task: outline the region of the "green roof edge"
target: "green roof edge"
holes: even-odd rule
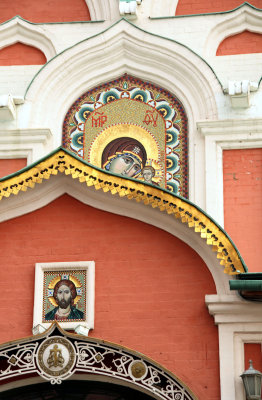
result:
[[[234,290],[255,291],[262,291],[262,281],[261,279],[257,280],[252,280],[246,279],[248,280],[229,280],[229,284],[230,290]]]
[[[29,170],[40,163],[46,160],[61,150],[63,151],[77,160],[90,167],[98,171],[100,171],[110,176],[115,176],[122,179],[130,181],[134,181],[136,183],[146,185],[152,187],[170,195],[176,198],[181,199],[190,205],[194,207],[212,221],[225,235],[231,243],[235,249],[241,261],[246,272],[244,275],[248,273],[248,269],[245,263],[236,246],[233,241],[223,228],[209,215],[205,211],[195,204],[189,200],[181,196],[174,194],[168,190],[156,186],[145,182],[142,182],[134,178],[128,178],[102,169],[91,164],[79,157],[75,154],[62,146],[60,146],[45,156],[33,163],[27,166],[20,170],[1,178],[0,177],[0,182],[3,182],[9,179],[19,175],[24,172]]]

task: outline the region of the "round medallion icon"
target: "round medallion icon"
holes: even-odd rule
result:
[[[71,374],[71,371],[74,365],[75,361],[75,351],[73,345],[66,339],[62,337],[56,336],[45,340],[40,346],[37,353],[37,364],[40,370],[41,375],[46,379],[51,380],[51,383],[61,383],[61,380],[68,378]]]

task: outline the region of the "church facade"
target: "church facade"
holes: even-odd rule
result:
[[[217,2],[176,0],[84,0],[48,1],[43,4],[15,0],[11,5],[4,1],[0,19],[0,226],[1,237],[0,274],[1,295],[0,318],[0,399],[43,399],[114,400],[118,399],[215,400],[245,400],[245,390],[240,376],[248,367],[251,358],[255,369],[262,371],[262,284],[260,244],[262,220],[262,109],[261,74],[262,50],[262,0],[245,3],[235,0]]]

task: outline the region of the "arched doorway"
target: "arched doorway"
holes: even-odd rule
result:
[[[44,383],[31,385],[10,390],[1,395],[0,393],[0,399],[11,400],[87,400],[149,400],[153,397],[125,386],[122,386],[109,383],[90,381],[79,381],[71,380],[62,382],[60,385],[53,385],[48,382]]]

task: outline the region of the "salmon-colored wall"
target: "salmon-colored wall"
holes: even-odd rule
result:
[[[225,55],[244,54],[257,53],[262,53],[262,35],[260,34],[247,31],[238,34],[227,38],[223,41],[222,41],[217,50],[216,56],[220,56]]]
[[[249,360],[252,360],[254,369],[258,370],[262,372],[262,360],[261,343],[245,343],[244,345],[245,365],[245,370],[249,368]]]
[[[224,207],[225,229],[231,237],[238,248],[247,265],[249,272],[257,272],[261,271],[262,259],[261,247],[262,227],[262,149],[246,149],[242,150],[225,150],[223,153],[224,193]]]
[[[179,0],[176,12],[176,15],[184,15],[204,13],[220,12],[225,11],[231,10],[243,4],[244,0],[219,0],[215,1],[199,0]],[[262,0],[250,0],[249,3],[258,8],[262,8]]]
[[[86,21],[90,20],[90,15],[85,0],[47,0],[43,1],[27,0],[12,0],[11,2],[8,0],[1,0],[0,5],[0,23],[12,18],[17,15],[18,15],[27,20],[33,22],[58,22],[81,21]]]
[[[187,245],[166,232],[141,222],[95,209],[65,195],[45,207],[34,212],[0,224],[1,245],[0,260],[0,305],[1,343],[31,334],[32,324],[35,262],[50,262],[94,260],[96,264],[95,313],[95,328],[90,335],[126,346],[141,352],[157,361],[172,371],[189,386],[200,399],[219,400],[218,336],[216,326],[205,305],[205,294],[212,294],[216,293],[211,275],[201,258]]]
[[[0,66],[17,65],[41,65],[46,63],[46,57],[42,51],[34,47],[30,46],[20,43],[16,43],[0,50]]]
[[[19,159],[0,159],[0,178],[15,172],[23,168],[27,165],[27,159],[23,158]]]

